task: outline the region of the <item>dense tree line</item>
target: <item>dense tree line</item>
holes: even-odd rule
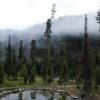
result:
[[[4,61],[0,61],[1,62],[1,66],[4,66],[4,71],[6,75],[6,77],[16,79],[19,71],[23,70],[23,67],[28,68],[28,74],[29,72],[32,76],[32,77],[37,74],[41,76],[42,75],[46,73],[44,73],[46,69],[47,57],[47,48],[41,47],[43,48],[37,47],[36,42],[35,40],[32,40],[30,44],[30,55],[27,55],[31,57],[27,57],[25,53],[25,48],[23,44],[23,41],[20,41],[19,48],[15,48],[14,45],[11,45],[11,40],[9,36],[8,43],[8,44],[6,48],[5,60]],[[77,78],[77,72],[81,65],[80,58],[82,58],[80,54],[81,54],[81,50],[84,48],[83,45],[82,40],[83,42],[83,36],[65,36],[63,37],[62,37],[59,42],[59,46],[57,48],[57,43],[52,43],[53,46],[51,51],[53,68],[54,74],[54,78],[55,78],[60,75],[60,67],[63,66],[63,63],[68,66],[69,77],[70,79]],[[89,38],[91,50],[94,51],[93,54],[95,58],[96,62],[96,69],[99,69],[100,61],[100,56],[99,49],[100,49],[99,45],[97,45],[99,42],[99,40],[95,40],[97,39],[90,37],[92,38]],[[31,69],[35,70],[32,72],[34,73],[30,73]],[[98,71],[97,73],[100,71],[96,70]],[[63,42],[62,39],[62,38],[63,38]]]
[[[65,35],[61,37],[57,37],[55,36],[51,42],[50,55],[50,65],[48,68],[48,50],[46,45],[44,41],[46,40],[43,38],[42,37],[39,41],[33,40],[31,41],[29,45],[30,45],[29,52],[27,49],[26,51],[26,46],[24,45],[24,41],[19,41],[19,44],[18,49],[14,44],[12,45],[11,37],[9,35],[9,37],[5,51],[6,51],[5,55],[5,59],[4,61],[0,60],[0,84],[2,84],[3,83],[5,79],[12,80],[18,80],[19,77],[22,78],[24,84],[30,84],[35,83],[36,79],[37,76],[41,77],[45,85],[48,83],[52,83],[53,81],[57,80],[58,84],[66,85],[67,84],[72,80],[74,80],[78,87],[83,86],[83,90],[87,92],[87,94],[91,92],[93,87],[98,88],[98,87],[100,84],[100,51],[99,53],[100,47],[100,37],[98,37],[90,36],[88,33],[87,16],[85,16],[85,30],[83,35],[75,36]],[[2,56],[2,51],[5,49],[2,49],[2,42],[0,42],[0,59]]]
[[[30,52],[28,56],[25,53],[25,49],[24,42],[22,41],[20,41],[19,46],[18,48],[15,48],[15,46],[11,44],[11,38],[9,35],[8,44],[6,48],[5,60],[4,61],[0,61],[1,74],[0,77],[4,77],[3,76],[9,79],[16,80],[17,80],[19,74],[22,78],[23,76],[23,80],[25,84],[35,82],[35,78],[37,75],[44,79],[44,81],[45,81],[47,66],[47,48],[43,47],[41,47],[41,48],[37,46],[37,42],[34,40],[33,39],[30,43]],[[72,80],[73,79],[78,80],[81,72],[81,68],[82,64],[81,59],[82,58],[84,57],[81,55],[82,52],[86,47],[83,46],[84,37],[82,36],[63,36],[65,37],[61,37],[61,39],[56,43],[52,43],[51,53],[51,57],[52,69],[53,81],[55,78],[59,78],[59,83],[61,84],[65,84],[64,82],[68,83],[68,80]],[[100,84],[99,80],[100,76],[99,69],[100,71],[99,65],[100,67],[100,55],[99,50],[100,48],[98,44],[99,40],[97,40],[91,37],[92,38],[89,38],[90,45],[89,46],[91,47],[88,52],[90,52],[91,50],[93,57],[93,61],[95,61],[95,76],[96,84]],[[3,79],[1,78],[1,83]],[[59,45],[56,44],[60,43],[59,44]],[[94,44],[95,42],[95,46]]]

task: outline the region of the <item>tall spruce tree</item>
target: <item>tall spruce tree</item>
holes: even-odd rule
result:
[[[0,64],[0,86],[4,81],[4,68],[3,64]]]
[[[16,51],[14,47],[12,50],[12,63],[13,75],[13,79],[16,80],[17,80],[17,76],[18,70],[17,62]]]
[[[89,47],[88,33],[86,32],[88,31],[87,27],[88,29],[87,24],[88,18],[87,20],[87,15],[85,15],[85,21],[84,36],[84,43],[82,55],[82,65],[81,72],[81,76],[83,83],[83,90],[86,96],[86,100],[88,100],[88,98],[92,91],[92,82],[93,84],[92,79],[93,75],[92,70],[93,72],[92,68],[93,68],[91,57],[91,49]]]
[[[36,59],[35,61],[36,55],[36,41],[34,40],[31,41],[30,55],[30,66],[28,67],[28,71],[29,75],[28,73],[29,77],[29,83],[35,82],[36,68]]]
[[[21,76],[22,74],[24,84],[27,84],[27,79],[28,73],[27,72],[27,68],[26,64],[23,64],[22,67],[21,72]]]
[[[48,78],[47,82],[50,84],[53,80],[54,77],[53,74],[54,76],[53,72],[53,68],[54,60],[53,55],[54,57],[53,51],[54,53],[53,47],[52,49],[51,44],[49,44],[50,46],[48,49],[48,66],[47,71],[48,69]]]
[[[0,85],[3,83],[4,79],[4,65],[2,63],[2,42],[0,40]]]
[[[35,63],[36,51],[36,42],[37,41],[33,40],[31,42],[30,54],[30,58],[32,62],[33,65]]]
[[[62,47],[60,51],[60,56],[59,54],[60,58],[60,62],[61,66],[60,64],[60,70],[59,83],[65,85],[68,81],[69,77],[69,73],[68,62],[68,56],[66,50],[65,45],[62,45]]]
[[[12,49],[10,41],[12,41],[10,39],[10,35],[9,37],[8,44],[6,51],[6,58],[5,65],[4,69],[6,74],[7,74],[8,78],[11,76],[13,76],[12,73],[13,73],[12,66]]]
[[[2,59],[2,42],[0,40],[0,62]]]
[[[18,59],[19,57],[19,62],[20,64],[24,62],[24,56],[23,45],[23,41],[21,39],[20,44],[19,51],[19,55]]]
[[[95,70],[94,68],[95,72],[94,75],[95,77],[94,76],[95,80],[95,88],[99,88],[98,87],[100,84],[100,56],[98,51],[97,48],[96,48],[94,52],[95,60]]]
[[[23,41],[21,39],[20,43],[19,52],[19,69],[21,72],[21,76],[22,74],[24,84],[28,83],[27,82],[27,62],[26,62],[24,54]]]
[[[47,61],[48,63],[47,56],[43,55],[41,63],[41,68],[42,66],[41,71],[41,76],[43,80],[45,86],[46,84],[47,86],[47,79],[48,75],[47,77],[48,73],[48,69],[47,64],[48,66]]]

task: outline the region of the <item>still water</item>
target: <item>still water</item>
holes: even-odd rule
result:
[[[62,95],[57,92],[53,93],[52,93],[45,91],[35,91],[37,92],[31,91],[24,91],[22,94],[22,98],[20,99],[19,97],[19,93],[15,94],[11,94],[4,97],[0,99],[1,100],[71,100],[73,99],[69,98],[71,97],[63,94]]]

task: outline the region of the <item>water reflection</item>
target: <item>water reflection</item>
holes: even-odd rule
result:
[[[31,94],[31,98],[34,99],[36,98],[36,93],[34,92],[30,92]]]
[[[65,94],[59,94],[58,92],[54,92],[50,91],[52,92],[44,91],[26,91],[22,93],[22,99],[23,100],[71,100],[70,96],[66,96]],[[1,100],[21,100],[21,99],[19,99],[19,93],[15,94],[11,94],[2,98],[3,99],[0,99]]]
[[[9,95],[8,95],[4,97],[1,99],[0,100],[18,100],[18,94],[11,94]]]
[[[22,100],[23,94],[21,90],[20,90],[18,95],[18,99],[21,100]]]

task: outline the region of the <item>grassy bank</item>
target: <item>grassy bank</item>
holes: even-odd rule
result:
[[[17,89],[22,88],[20,89],[25,89],[38,88],[49,87],[53,89],[62,90],[64,90],[72,94],[78,95],[80,91],[80,89],[78,89],[76,84],[71,81],[67,84],[65,86],[63,85],[59,85],[57,81],[58,80],[53,81],[49,86],[45,86],[42,79],[40,77],[36,77],[36,79],[35,83],[30,84],[26,83],[28,84],[24,84],[22,78],[19,77],[18,80],[13,81],[15,80],[9,80],[5,79],[4,83],[0,86],[0,91],[2,92],[3,91]],[[99,88],[94,91],[94,94],[99,95],[100,95],[100,85]]]

